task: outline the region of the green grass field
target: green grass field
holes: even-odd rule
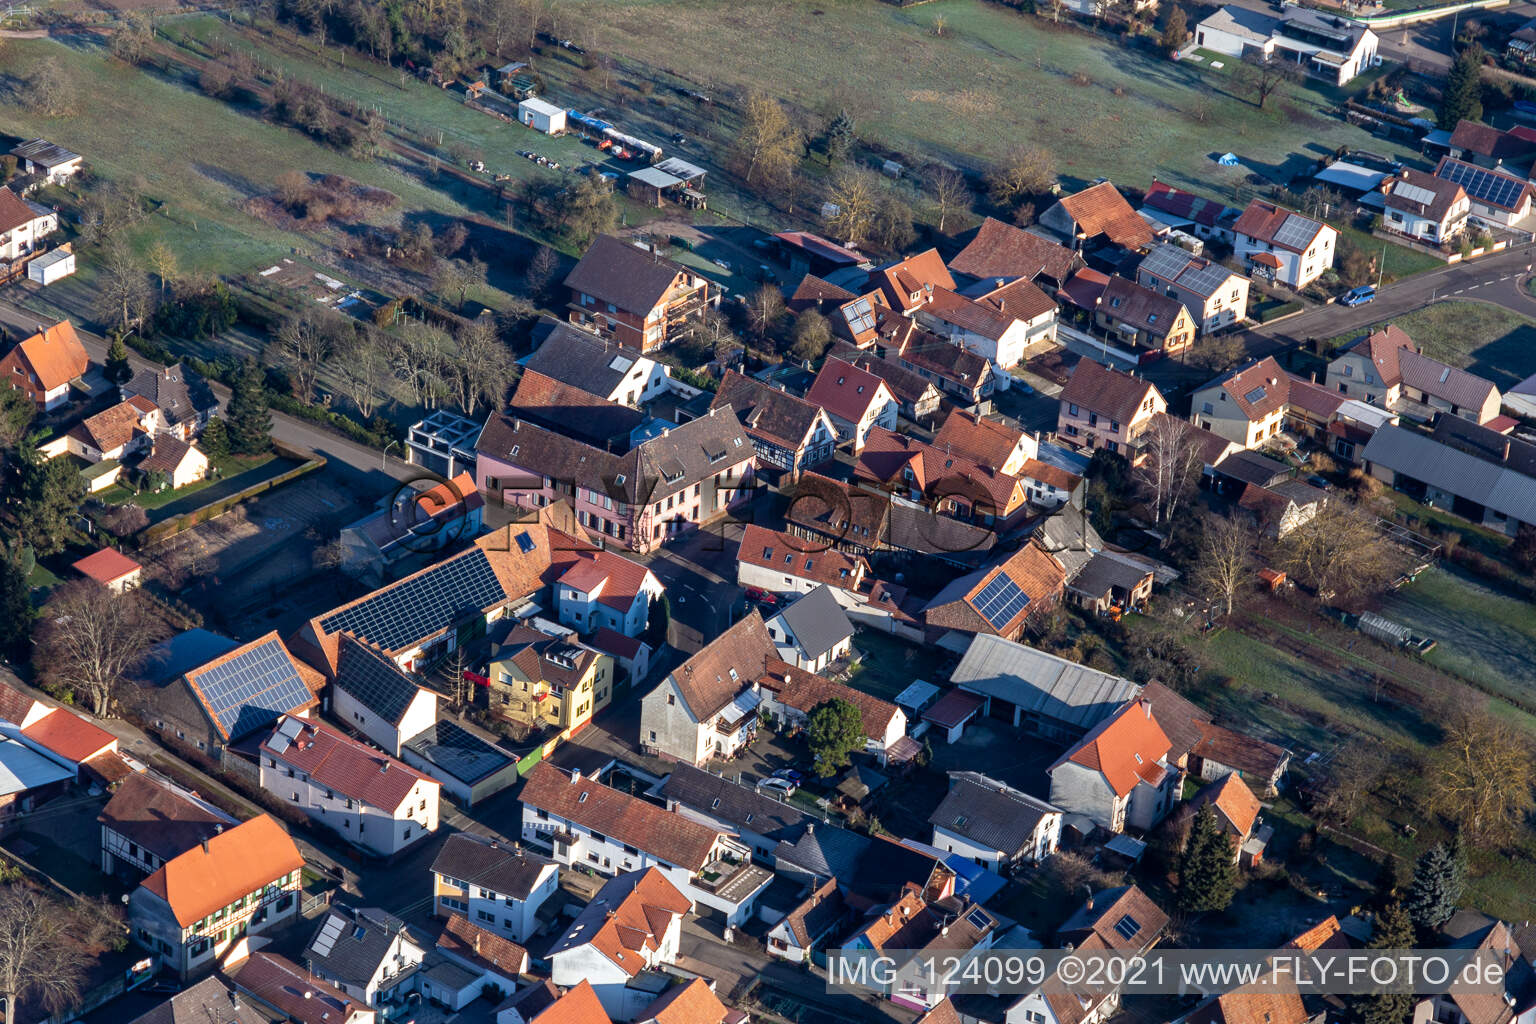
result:
[[[1382,275],[1384,280],[1400,279],[1414,274],[1444,266],[1444,262],[1430,254],[1382,240],[1364,231],[1334,221],[1333,226],[1340,232],[1341,239],[1348,239],[1358,248],[1371,256],[1382,260]]]
[[[603,53],[718,91],[760,89],[819,115],[845,106],[854,117],[861,137],[902,154],[982,169],[1022,142],[1051,149],[1069,183],[1105,176],[1143,189],[1152,177],[1235,202],[1252,196],[1249,173],[1287,176],[1342,144],[1412,155],[1322,111],[1336,96],[1320,87],[1303,86],[1260,111],[1247,96],[1233,96],[1228,76],[1193,63],[1175,63],[1113,40],[1053,26],[980,0],[941,0],[906,9],[852,0],[772,0],[756,4],[723,4],[716,0],[575,0],[566,7]],[[568,65],[547,59],[539,66],[561,90],[583,90],[580,74]],[[653,102],[618,116],[672,123],[670,111]],[[1211,158],[1229,150],[1241,157],[1245,167],[1221,168]],[[932,27],[939,15],[946,21],[942,37]]]
[[[178,489],[137,493],[120,483],[102,491],[98,498],[109,504],[133,503],[149,512],[151,521],[158,521],[175,512],[161,512],[167,507],[222,482],[228,490],[234,491],[255,483],[266,476],[272,475],[271,470],[265,469],[277,457],[271,454],[260,456],[228,456],[210,461],[217,474]]]
[[[1440,302],[1394,318],[1390,322],[1407,332],[1426,354],[1447,364],[1467,369],[1492,381],[1503,390],[1536,372],[1536,321],[1503,307],[1480,302],[1454,300]],[[1369,327],[1332,338],[1326,344],[1330,349],[1343,345],[1367,332]]]

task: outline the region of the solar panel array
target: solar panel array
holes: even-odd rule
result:
[[[457,623],[467,612],[484,610],[507,597],[484,551],[475,549],[323,618],[320,625],[327,635],[348,630],[387,652],[406,649],[422,639]]]
[[[1211,295],[1223,287],[1231,272],[1219,264],[1211,263],[1200,268],[1189,271],[1179,281],[1180,286],[1201,295]]]
[[[297,672],[286,651],[275,638],[260,643],[219,664],[189,673],[210,712],[226,735],[234,739],[270,723],[281,715],[309,704],[314,696]]]
[[[1266,393],[1265,388],[1261,386],[1246,393],[1244,397],[1245,401],[1251,404],[1259,402],[1265,397]]]
[[[343,637],[339,652],[336,685],[389,724],[398,724],[421,688],[412,679],[404,674],[391,659],[349,637]]]
[[[512,762],[511,757],[448,720],[440,720],[431,727],[406,743],[406,747],[463,782],[474,783],[493,774]]]
[[[1274,240],[1275,244],[1298,250],[1305,249],[1315,235],[1318,227],[1317,222],[1294,213],[1288,216],[1275,233]]]
[[[844,306],[842,311],[851,331],[856,335],[875,328],[875,319],[870,301],[866,298],[860,298]]]
[[[983,588],[971,603],[995,629],[1001,629],[1026,607],[1030,599],[1006,572],[1001,572]]]
[[[1397,197],[1424,207],[1428,207],[1434,203],[1436,196],[1434,192],[1426,188],[1400,181],[1392,187],[1392,194]]]
[[[1153,249],[1142,262],[1140,269],[1146,273],[1170,281],[1177,279],[1191,261],[1192,256],[1176,246],[1169,244],[1164,244]]]
[[[1499,174],[1477,166],[1453,161],[1444,161],[1435,173],[1437,177],[1453,182],[1463,187],[1470,197],[1484,203],[1510,209],[1516,208],[1526,183],[1507,175]]]

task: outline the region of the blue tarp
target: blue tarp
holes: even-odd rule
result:
[[[1223,166],[1239,166],[1240,162],[1234,153],[1229,152],[1218,158],[1217,162]]]
[[[612,130],[613,126],[607,122],[583,114],[570,108],[567,112],[567,119],[588,129],[601,133]]]

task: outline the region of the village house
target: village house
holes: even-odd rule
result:
[[[389,580],[422,569],[446,548],[480,535],[483,527],[484,496],[476,489],[472,475],[465,473],[421,491],[409,491],[340,530],[341,570],[368,586],[379,587]]]
[[[137,944],[159,956],[162,966],[183,978],[217,963],[249,936],[281,925],[298,915],[304,859],[286,831],[265,813],[217,834],[162,864],[130,894],[128,905],[129,934]]]
[[[1281,985],[1266,991],[1234,991],[1210,997],[1187,1014],[1177,1019],[1173,1024],[1303,1024],[1311,1019],[1298,992],[1284,990]]]
[[[937,385],[924,376],[905,367],[896,362],[870,352],[860,350],[846,342],[835,342],[830,354],[877,377],[885,383],[898,402],[900,415],[913,422],[928,423],[937,413],[943,399]]]
[[[1366,471],[1384,483],[1426,505],[1444,510],[1510,536],[1516,536],[1523,524],[1536,525],[1536,444],[1459,420],[1443,418],[1437,422],[1434,437],[1391,424],[1378,428],[1361,454]]]
[[[679,426],[666,428],[619,455],[530,422],[513,412],[493,413],[476,443],[476,487],[504,506],[539,509],[563,499],[575,507],[577,520],[586,529],[638,553],[653,550],[666,539],[706,524],[748,500],[755,473],[755,451],[733,412],[723,407]]]
[[[523,370],[507,408],[509,413],[572,440],[615,454],[626,452],[651,432],[651,419],[645,412],[612,402],[534,371]]]
[[[1111,833],[1121,833],[1130,828],[1146,832],[1163,819],[1178,800],[1182,774],[1169,760],[1171,744],[1153,716],[1151,703],[1137,699],[1097,725],[1051,766],[1050,802],[1067,813],[1082,814]]]
[[[928,302],[936,289],[955,290],[956,284],[936,248],[930,249],[884,265],[869,272],[867,287],[875,292],[886,307],[908,316]]]
[[[681,924],[690,908],[690,900],[662,871],[650,868],[622,873],[608,881],[549,951],[550,979],[558,987],[589,983],[608,1014],[621,1020],[631,1020],[642,1006],[650,1003],[656,993],[631,984],[644,973],[675,962],[680,952]]]
[[[272,1024],[273,1016],[242,995],[224,975],[210,975],[170,996],[144,1014],[133,1019],[129,1024],[180,1024],[185,1021],[219,1020],[221,1024]]]
[[[1074,743],[1142,691],[1128,679],[1102,672],[1027,645],[980,632],[972,640],[949,679],[959,689],[977,697],[986,716],[1025,730],[1028,734],[1055,743]]]
[[[168,434],[184,442],[190,442],[200,435],[209,420],[218,410],[218,402],[207,382],[197,373],[182,363],[176,363],[159,370],[149,367],[138,369],[128,382],[119,387],[120,398],[124,401],[143,399],[158,409],[160,416],[156,434]]]
[[[1529,1024],[1536,1019],[1536,986],[1530,954],[1523,949],[1510,925],[1494,919],[1446,944],[1478,953],[1478,963],[1497,968],[1500,991],[1470,991],[1454,982],[1444,991],[1416,996],[1412,1004],[1412,1024]]]
[[[1081,253],[1088,242],[1104,243],[1130,250],[1139,250],[1151,245],[1154,237],[1151,229],[1109,181],[1102,181],[1075,194],[1063,197],[1040,214],[1039,224],[1063,238],[1074,251]]]
[[[932,508],[935,512],[1006,532],[1017,526],[1028,513],[1028,493],[1021,478],[1001,473],[961,455],[906,434],[877,429],[870,436],[854,467],[856,479],[871,482],[883,490]]]
[[[716,391],[711,407],[729,407],[736,415],[752,444],[760,470],[781,470],[786,481],[793,482],[804,470],[821,465],[832,458],[838,438],[837,426],[826,411],[819,406],[770,385],[728,370]]]
[[[566,323],[542,320],[534,332],[538,348],[523,361],[525,369],[544,375],[607,401],[638,409],[668,390],[671,378],[669,366],[637,353],[635,349]]]
[[[678,761],[660,787],[660,796],[665,799],[667,809],[722,833],[734,834],[749,847],[753,860],[770,868],[776,867],[775,855],[781,842],[795,843],[816,820],[790,803],[737,781]]]
[[[1222,241],[1230,246],[1233,241],[1233,228],[1241,211],[1195,194],[1174,188],[1154,178],[1146,193],[1143,206],[1139,213],[1143,218],[1171,230],[1181,231],[1201,239]]]
[[[1312,520],[1327,502],[1327,493],[1302,481],[1291,479],[1269,486],[1248,483],[1238,498],[1238,507],[1254,517],[1264,532],[1276,539],[1282,539]]]
[[[674,985],[641,1010],[635,1019],[635,1024],[746,1024],[748,1017],[744,1011],[729,1009],[723,1004],[712,988],[713,982],[699,977]]]
[[[951,650],[963,650],[976,634],[987,633],[1018,640],[1030,619],[1044,614],[1059,602],[1065,585],[1065,573],[1061,563],[1032,540],[998,564],[958,577],[943,588],[923,609],[925,633],[929,641]]]
[[[1234,256],[1259,277],[1299,291],[1333,266],[1337,236],[1335,229],[1321,222],[1255,198],[1248,205],[1234,226]]]
[[[611,235],[599,235],[563,282],[570,291],[568,320],[637,352],[648,353],[691,334],[706,309],[718,303],[719,297],[705,277],[676,262]]]
[[[441,785],[395,759],[320,722],[284,716],[259,747],[261,787],[300,810],[350,843],[383,857],[390,857],[431,835],[438,826]]]
[[[1118,276],[1109,276],[1102,291],[1095,296],[1092,312],[1095,326],[1142,358],[1180,353],[1193,344],[1198,324],[1182,303],[1166,294]]]
[[[1261,11],[1228,5],[1198,23],[1195,33],[1196,45],[1239,60],[1252,52],[1267,60],[1281,60],[1295,65],[1308,77],[1318,79],[1332,86],[1343,86],[1378,63],[1379,37],[1365,24],[1328,12],[1297,7],[1284,8],[1278,17]]]
[[[1281,432],[1288,408],[1291,378],[1272,357],[1265,357],[1238,370],[1215,382],[1195,391],[1191,401],[1191,419],[1200,427],[1251,450]]]
[[[933,828],[932,846],[959,855],[1002,874],[1018,865],[1038,863],[1057,851],[1063,813],[1057,808],[975,771],[950,771],[948,792],[928,819]]]
[[[1066,588],[1066,598],[1070,603],[1095,615],[1117,614],[1121,611],[1144,608],[1151,595],[1154,582],[1154,571],[1149,565],[1128,557],[1117,557],[1115,552],[1099,551],[1074,573],[1070,573]]]
[[[407,741],[427,729],[437,720],[439,694],[421,686],[383,653],[345,632],[339,638],[337,669],[331,692],[330,714],[393,756],[400,757]]]
[[[1136,282],[1174,298],[1186,308],[1194,319],[1198,333],[1206,334],[1245,320],[1250,281],[1215,262],[1192,254],[1176,245],[1164,243],[1154,247],[1137,267]]]
[[[864,950],[879,954],[899,950],[918,954],[903,965],[892,982],[878,984],[884,995],[896,1004],[910,1010],[926,1011],[947,997],[949,985],[936,961],[942,962],[942,957],[961,957],[990,948],[998,930],[998,922],[986,911],[965,899],[951,895],[930,899],[921,886],[909,884],[895,902],[881,909],[874,918],[850,935],[843,943],[844,950]]]
[[[825,410],[835,427],[838,443],[850,443],[855,452],[862,449],[871,430],[877,427],[892,429],[896,428],[899,411],[899,402],[886,384],[876,376],[841,359],[828,357],[806,395],[806,401]]]
[[[779,656],[759,612],[755,608],[681,664],[641,700],[640,745],[646,753],[699,766],[714,757],[729,758],[756,736],[758,707],[762,700],[754,685],[768,662]]]
[[[169,781],[134,772],[120,784],[97,818],[101,826],[101,869],[105,874],[126,880],[139,880],[159,869],[164,864],[239,822],[207,801]]]
[[[936,287],[915,314],[919,323],[930,331],[989,360],[997,372],[1005,372],[1023,361],[1026,351],[1037,344],[1056,342],[1058,308],[1054,300],[1029,281],[1021,279],[999,285],[994,278],[962,294],[945,287]]]
[[[556,862],[609,876],[652,868],[658,869],[701,913],[735,927],[755,913],[757,899],[773,879],[772,873],[751,863],[751,850],[738,839],[625,792],[604,785],[575,771],[569,772],[546,762],[529,772],[522,791],[522,841],[551,849]]]
[[[41,247],[43,238],[58,229],[58,215],[51,209],[18,197],[8,188],[0,186],[0,266],[31,255]]]
[[[964,407],[973,407],[993,396],[997,378],[990,359],[962,345],[954,344],[934,333],[917,328],[914,322],[914,329],[901,337],[899,347],[887,349],[886,358],[934,383],[940,392]]]
[[[664,587],[649,568],[616,552],[578,543],[563,545],[551,553],[551,587],[558,622],[585,634],[607,629],[629,638],[640,636],[648,627],[653,605],[664,597]]]
[[[822,585],[790,601],[781,609],[766,619],[765,626],[781,660],[811,673],[822,672],[850,654],[854,627],[829,587]]]
[[[510,845],[463,832],[450,835],[439,851],[430,868],[433,877],[434,917],[449,919],[458,914],[482,928],[492,930],[520,943],[527,941],[541,929],[540,910],[558,888],[559,872],[556,863],[515,843]]]
[[[89,365],[89,358],[70,321],[65,320],[48,327],[39,326],[37,333],[18,342],[0,361],[0,379],[4,379],[12,390],[19,390],[42,411],[51,411],[68,402],[71,383],[84,375]]]
[[[485,700],[491,713],[535,731],[549,727],[566,737],[574,734],[610,703],[616,676],[613,657],[579,643],[572,636],[558,635],[524,624],[503,621],[493,631]]]
[[[766,945],[769,956],[796,964],[809,962],[816,951],[828,947],[852,918],[854,914],[835,878],[831,878],[812,888],[809,895],[768,931]]]
[[[1441,159],[1434,172],[1436,177],[1456,184],[1463,188],[1469,198],[1469,221],[1490,228],[1512,228],[1528,219],[1532,206],[1533,186],[1527,179],[1502,170],[1485,168],[1473,163],[1446,156]]]
[[[160,415],[158,409],[140,397],[115,405],[82,420],[40,446],[39,453],[49,458],[69,453],[93,464],[108,460],[122,460],[143,450],[150,445],[153,436],[160,427]]]
[[[890,512],[889,496],[867,490],[852,483],[834,480],[816,473],[807,473],[788,491],[789,506],[785,513],[787,532],[808,543],[800,545],[796,549],[808,552],[824,547],[858,557],[867,557],[882,547],[887,538]]]
[[[831,314],[840,306],[858,297],[843,287],[831,283],[813,274],[805,273],[795,289],[786,300],[786,307],[789,312],[796,315],[808,309],[813,309],[825,315]]]
[[[1079,360],[1060,396],[1057,433],[1071,442],[1089,449],[1103,447],[1111,452],[1124,455],[1133,462],[1137,461],[1144,438],[1156,415],[1167,412],[1167,404],[1159,390],[1146,379],[1105,366],[1085,356]]]
[[[152,438],[150,451],[140,461],[137,468],[152,490],[178,489],[207,478],[210,463],[206,455],[192,443],[185,442],[174,436],[163,435]]]
[[[947,265],[951,273],[968,279],[971,283],[1001,278],[1006,282],[1023,279],[1051,292],[1061,287],[1071,275],[1077,261],[1073,251],[1040,235],[986,216],[963,249]]]
[[[822,586],[829,587],[840,605],[846,608],[862,603],[868,599],[873,577],[868,564],[862,557],[848,554],[786,533],[781,533],[750,523],[744,527],[740,544],[737,565],[737,581],[740,586],[773,595],[806,594]]]
[[[345,992],[350,997],[375,1008],[381,1003],[381,993],[394,987],[424,961],[427,951],[411,939],[402,920],[377,908],[355,908],[337,902],[328,909],[305,950],[303,962],[312,973]]]
[[[1434,245],[1445,246],[1451,244],[1464,232],[1471,210],[1470,198],[1462,186],[1446,178],[1405,167],[1399,174],[1385,178],[1381,185],[1385,203],[1384,223],[1388,229]]]
[[[523,987],[495,1008],[495,1024],[614,1024],[604,1010],[590,982],[584,981],[563,991],[547,979],[541,983],[536,983]]]
[[[522,946],[470,921],[462,915],[454,914],[449,916],[417,975],[407,983],[425,998],[452,1011],[463,1010],[483,996],[498,1000],[516,989],[521,978],[529,969],[529,952]]]
[[[1495,384],[1468,371],[1449,366],[1422,354],[1408,333],[1390,324],[1351,343],[1328,363],[1326,385],[1344,395],[1380,406],[1416,420],[1427,420],[1442,412],[1483,425],[1500,414],[1501,396]]]
[[[257,951],[242,962],[231,976],[236,988],[261,1006],[296,1024],[375,1024],[376,1012],[284,957],[267,951]],[[224,1017],[215,1010],[207,1018],[224,1024]]]
[[[1263,848],[1274,829],[1265,826],[1262,837],[1256,829],[1260,821],[1261,804],[1250,788],[1237,774],[1233,773],[1204,785],[1179,811],[1179,817],[1191,819],[1203,808],[1210,807],[1222,832],[1232,843],[1232,862],[1244,867],[1253,867],[1262,860]]]
[[[864,692],[781,661],[768,663],[760,681],[764,700],[763,708],[782,727],[807,725],[811,712],[827,701],[838,700],[853,704],[859,711],[865,741],[863,750],[881,764],[908,760],[922,748],[906,736],[907,720],[905,713],[896,705]]]
[[[10,154],[17,158],[21,169],[28,175],[41,174],[49,183],[59,183],[79,172],[82,167],[83,157],[42,138],[36,138],[21,143],[10,150]]]
[[[1187,770],[1190,777],[1208,781],[1218,780],[1228,775],[1237,775],[1252,789],[1264,797],[1274,796],[1291,757],[1288,751],[1276,745],[1213,723],[1209,719],[1198,722],[1199,740],[1188,752]]]

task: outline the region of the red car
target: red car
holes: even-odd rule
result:
[[[758,604],[769,606],[776,606],[778,603],[778,597],[772,593],[756,587],[746,587],[744,592],[747,599]]]

